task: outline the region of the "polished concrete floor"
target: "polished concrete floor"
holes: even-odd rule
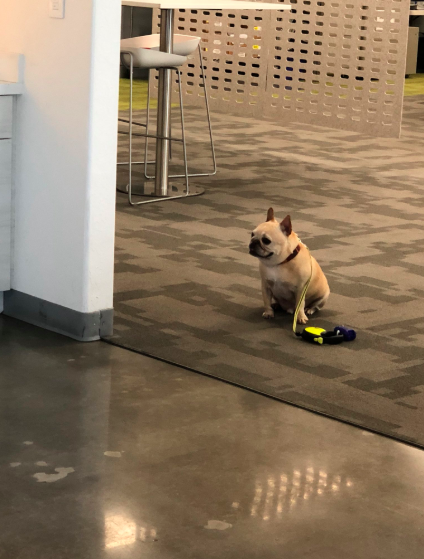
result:
[[[421,559],[424,555],[424,452],[408,446],[266,398],[102,343],[80,344],[10,319],[0,318],[0,559],[210,559],[270,559]]]

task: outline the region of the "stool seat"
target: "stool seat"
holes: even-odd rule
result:
[[[184,56],[189,56],[198,48],[201,38],[189,35],[175,34],[173,44],[173,54]],[[136,41],[135,46],[148,49],[160,50],[160,34],[152,34],[143,36],[135,37]],[[125,39],[122,41],[127,41],[130,39]]]
[[[164,53],[157,49],[144,46],[142,45],[148,42],[140,40],[145,38],[143,37],[136,37],[132,38],[121,40],[120,46],[120,50],[123,56],[124,62],[128,67],[130,64],[130,56],[126,53],[130,52],[133,56],[133,65],[135,68],[150,69],[177,67],[182,66],[187,60],[186,56],[169,53]]]
[[[173,53],[179,55],[184,56],[188,56],[192,54],[198,48],[201,38],[202,37],[198,37],[187,35],[175,34],[173,44]],[[154,34],[147,36],[151,45],[150,48],[159,49],[160,41],[160,34]]]

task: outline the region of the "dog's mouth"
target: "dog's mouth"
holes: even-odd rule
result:
[[[273,252],[269,252],[269,253],[265,255],[261,255],[257,253],[257,252],[252,249],[249,249],[249,254],[257,258],[267,259],[268,258],[272,257],[274,253]]]

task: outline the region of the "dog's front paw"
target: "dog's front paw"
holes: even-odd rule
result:
[[[317,308],[315,307],[311,308],[309,308],[305,309],[305,312],[307,316],[312,316],[317,310]]]
[[[308,317],[303,313],[304,314],[299,314],[297,319],[297,323],[300,324],[306,324],[308,321]]]
[[[263,318],[268,319],[274,318],[274,313],[273,309],[268,309],[270,310],[265,310],[262,315]]]

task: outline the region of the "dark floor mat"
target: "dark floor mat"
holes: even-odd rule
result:
[[[304,407],[424,447],[424,299],[424,179],[424,137],[421,124],[424,117],[424,104],[421,98],[406,98],[402,140],[368,138],[354,133],[297,125],[284,127],[216,114],[215,119],[219,167],[217,176],[197,181],[208,190],[202,197],[131,208],[123,195],[118,195],[115,292],[115,332],[112,343],[135,349]],[[257,263],[247,252],[250,231],[265,218],[267,207],[274,206],[278,218],[291,213],[294,229],[313,252],[328,277],[332,293],[324,311],[309,323],[330,328],[338,324],[348,324],[358,331],[357,341],[335,347],[310,345],[293,337],[290,317],[282,313],[269,322],[261,318],[262,306]],[[190,110],[187,119],[191,143],[190,160],[202,171],[209,163],[203,112]],[[125,186],[126,179],[122,166],[118,174],[118,185]],[[123,139],[119,155],[125,158],[125,144]],[[141,180],[140,167],[134,175]]]

